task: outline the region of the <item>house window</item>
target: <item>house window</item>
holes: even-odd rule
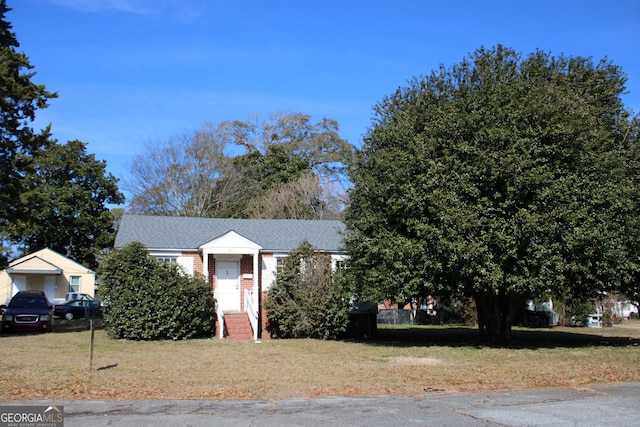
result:
[[[284,262],[286,257],[282,256],[276,256],[276,274],[278,274],[282,272],[284,268]]]
[[[70,276],[69,287],[69,292],[78,292],[80,291],[80,287],[81,277],[79,276]]]
[[[165,256],[157,256],[156,259],[162,263],[169,264],[177,264],[177,257]]]

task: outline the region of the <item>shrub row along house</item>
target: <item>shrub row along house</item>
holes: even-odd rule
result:
[[[186,273],[193,275],[199,273],[204,275],[217,301],[218,313],[218,336],[236,339],[258,339],[266,326],[265,312],[261,309],[266,294],[287,255],[306,240],[319,252],[330,254],[334,267],[345,258],[342,246],[343,223],[335,220],[301,220],[202,218],[124,215],[122,219],[115,242],[115,248],[121,248],[132,242],[137,241],[145,245],[151,255],[162,261],[180,265]]]

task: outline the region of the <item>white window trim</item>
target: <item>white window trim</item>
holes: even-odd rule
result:
[[[82,286],[82,276],[75,275],[71,275],[69,278],[69,291],[67,292],[81,292]],[[73,279],[76,278],[78,279],[78,284],[77,289],[73,289]]]

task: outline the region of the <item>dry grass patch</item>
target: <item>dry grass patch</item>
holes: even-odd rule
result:
[[[398,356],[394,356],[389,359],[390,364],[396,364],[402,366],[433,366],[443,364],[442,360],[437,359],[429,357],[416,357]]]
[[[349,341],[273,340],[260,343],[211,340],[140,342],[108,339],[103,331],[96,331],[95,338],[93,369],[89,370],[89,331],[59,332],[42,335],[0,336],[0,342],[5,351],[1,360],[0,398],[4,401],[30,399],[265,399],[334,396],[422,395],[426,392],[445,391],[501,390],[559,386],[578,387],[586,384],[625,381],[640,381],[640,329],[637,321],[603,329],[517,329],[514,333],[514,345],[507,348],[480,347],[475,340],[477,330],[462,328],[436,327],[381,329],[377,340],[365,342]]]

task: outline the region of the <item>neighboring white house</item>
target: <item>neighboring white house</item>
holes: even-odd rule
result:
[[[95,272],[84,266],[50,249],[46,248],[22,257],[10,262],[7,269],[0,271],[0,303],[5,304],[19,291],[32,290],[44,291],[48,299],[52,303],[63,300],[68,292],[79,292],[94,296],[95,290]]]
[[[120,224],[115,243],[115,248],[121,248],[132,242],[137,241],[145,245],[151,255],[165,262],[179,265],[190,274],[200,273],[204,275],[218,303],[221,336],[233,336],[232,330],[225,328],[225,317],[238,314],[250,322],[252,338],[257,339],[265,325],[265,313],[261,309],[263,298],[274,280],[284,258],[306,240],[319,252],[330,254],[335,265],[345,258],[342,246],[343,223],[335,220],[240,219],[224,218],[200,218],[124,215]]]

